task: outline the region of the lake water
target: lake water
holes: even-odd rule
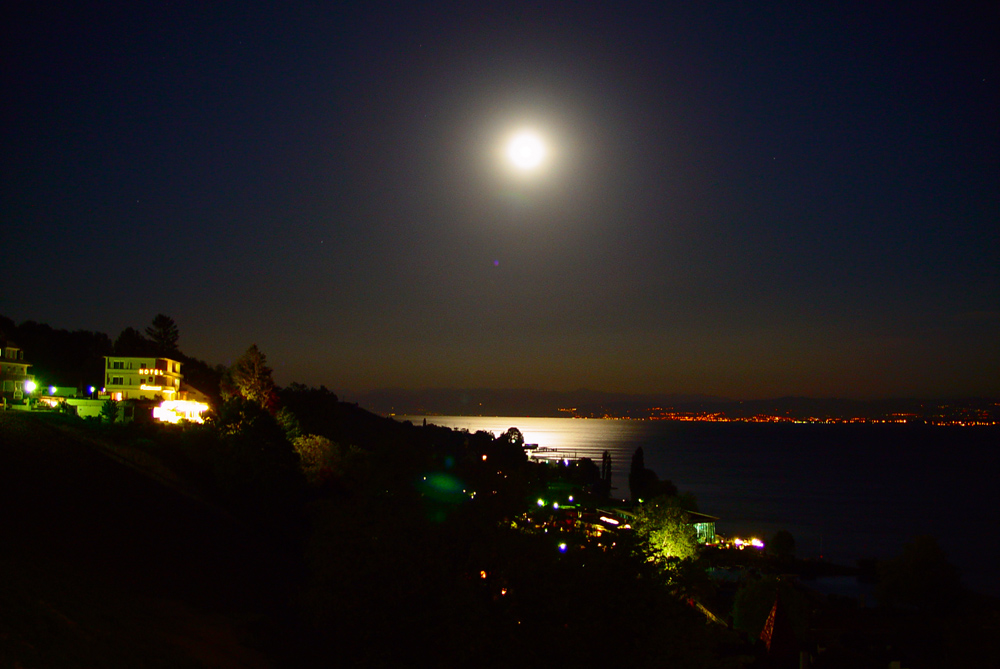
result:
[[[599,464],[604,449],[613,457],[613,496],[629,498],[627,475],[634,449],[643,447],[646,466],[698,498],[700,511],[719,517],[717,528],[722,534],[768,537],[785,528],[795,536],[798,557],[823,557],[836,563],[852,565],[860,558],[888,558],[899,554],[904,544],[919,534],[933,535],[962,573],[967,586],[1000,596],[1000,484],[1000,430],[993,428],[966,428],[933,426],[710,423],[554,418],[429,416],[426,422],[449,427],[498,434],[512,426],[521,429],[527,443],[558,449],[570,457],[589,457]],[[419,425],[424,416],[400,417]]]

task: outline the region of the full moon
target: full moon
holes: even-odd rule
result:
[[[546,155],[546,148],[540,137],[532,131],[522,131],[515,134],[510,140],[507,146],[507,157],[516,168],[523,170],[530,170],[540,166]]]

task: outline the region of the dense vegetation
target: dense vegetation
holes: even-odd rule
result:
[[[695,503],[645,467],[640,449],[631,461],[632,498],[647,500],[629,511],[634,528],[595,540],[536,506],[535,499],[571,493],[583,509],[606,505],[610,461],[553,467],[527,461],[516,427],[499,436],[392,421],[343,402],[325,387],[275,386],[264,354],[254,345],[228,369],[214,368],[220,390],[217,408],[205,425],[110,424],[58,415],[7,412],[0,419],[0,499],[7,510],[0,561],[8,577],[0,594],[0,660],[13,666],[269,666],[459,666],[554,666],[584,665],[700,667],[781,666],[757,638],[780,596],[788,662],[827,625],[861,636],[821,640],[843,653],[826,652],[814,666],[857,666],[904,657],[913,668],[986,653],[982,634],[997,618],[958,616],[957,578],[931,540],[917,541],[896,561],[882,565],[880,618],[846,601],[821,601],[779,575],[801,570],[790,534],[777,534],[769,557],[699,550],[685,514]],[[132,330],[120,345],[176,346],[176,332],[162,318],[143,336]],[[743,574],[739,588],[708,579],[708,565]],[[845,619],[882,630],[874,641]]]
[[[290,438],[276,418],[259,406],[240,397],[230,398],[209,425],[188,426],[71,424],[60,415],[5,415],[4,435],[20,420],[58,420],[58,431],[41,433],[52,448],[88,449],[92,439],[199,501],[209,527],[188,538],[171,527],[186,521],[158,497],[154,505],[161,511],[149,520],[166,526],[163,538],[154,527],[133,538],[110,516],[103,540],[125,549],[122,559],[143,552],[130,542],[168,543],[189,564],[173,577],[195,572],[203,554],[206,572],[167,596],[190,598],[210,608],[251,617],[239,627],[246,644],[278,665],[305,665],[332,661],[365,666],[432,664],[439,666],[620,662],[642,666],[670,656],[673,666],[713,666],[725,659],[725,629],[706,626],[705,618],[672,595],[663,571],[637,551],[586,549],[582,541],[563,554],[553,536],[512,529],[510,519],[524,510],[526,498],[546,488],[547,469],[530,465],[512,439],[397,423],[368,414],[321,389],[283,389],[285,407],[298,406],[296,430],[309,429],[310,448],[329,449],[311,478],[304,473],[294,445],[307,452],[302,436]],[[38,645],[42,639],[16,621],[5,621],[25,660],[52,661]],[[62,652],[105,654],[90,661],[115,664],[123,658],[144,658],[155,649],[126,645],[127,653],[119,657],[111,644],[82,649],[72,646]],[[89,592],[73,594],[68,604],[55,599],[56,610],[73,610],[73,619],[91,605]],[[242,592],[224,575],[208,563],[222,560],[241,573]],[[204,538],[221,528],[234,537],[235,551]],[[159,581],[163,573],[143,567],[131,579]],[[146,509],[145,493],[136,496],[129,483],[135,514]],[[29,451],[39,434],[34,427],[22,436]],[[140,604],[112,599],[112,604],[131,610]],[[470,496],[471,485],[497,494]],[[104,484],[112,491],[121,485],[111,479]],[[197,511],[185,505],[184,517]]]
[[[42,384],[77,388],[82,395],[90,385],[101,388],[104,377],[104,355],[138,356],[164,356],[182,362],[185,384],[206,394],[216,402],[219,398],[219,385],[225,366],[211,364],[183,353],[179,347],[180,331],[170,316],[158,314],[143,332],[128,326],[113,340],[106,333],[83,330],[68,331],[33,321],[18,323],[0,313],[0,340],[12,341],[21,347],[31,365],[30,373]]]

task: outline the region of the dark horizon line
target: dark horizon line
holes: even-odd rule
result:
[[[681,402],[753,403],[789,401],[848,402],[863,404],[897,402],[935,402],[1000,401],[1000,396],[977,394],[920,395],[916,394],[908,395],[901,394],[874,398],[863,398],[839,396],[814,396],[802,394],[788,394],[763,398],[736,398],[698,393],[668,392],[630,392],[597,390],[583,387],[571,390],[549,390],[524,387],[519,388],[467,387],[452,386],[411,388],[395,386],[390,386],[366,391],[344,391],[344,397],[373,397],[378,395],[431,393],[435,394],[458,393],[530,394],[550,396],[593,395],[612,401],[628,401],[651,400]]]

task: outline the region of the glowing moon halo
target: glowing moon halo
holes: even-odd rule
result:
[[[507,157],[515,167],[521,170],[531,170],[539,166],[545,158],[547,153],[545,145],[540,137],[532,131],[520,131],[511,137],[507,145],[506,153]]]

